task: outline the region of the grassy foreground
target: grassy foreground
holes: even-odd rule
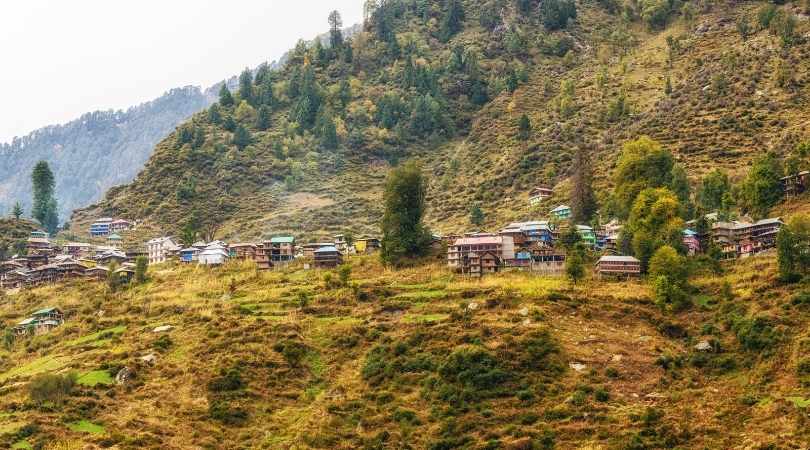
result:
[[[54,333],[17,342],[0,352],[0,446],[22,448],[159,448],[163,449],[274,448],[513,448],[639,449],[644,448],[803,448],[810,440],[809,416],[810,378],[801,368],[810,356],[810,300],[796,293],[807,286],[784,288],[775,283],[775,260],[767,256],[739,262],[720,275],[696,276],[695,306],[682,314],[663,313],[651,302],[648,287],[640,282],[588,282],[573,288],[564,280],[507,272],[478,281],[457,277],[438,264],[400,271],[384,270],[374,258],[352,258],[352,274],[346,286],[334,272],[296,270],[261,273],[251,263],[235,263],[218,269],[172,266],[153,266],[149,283],[113,294],[101,283],[78,283],[7,294],[0,301],[0,315],[7,326],[39,307],[58,306],[70,313],[68,322]],[[69,373],[79,377],[73,393],[63,405],[31,403],[25,386],[38,373]],[[134,372],[127,384],[117,386],[112,379],[122,366]],[[694,345],[705,340],[713,346],[710,352],[696,351]],[[175,327],[164,334],[152,331],[162,324]],[[153,365],[140,359],[151,353],[157,357]]]

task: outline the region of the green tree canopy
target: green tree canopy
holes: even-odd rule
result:
[[[35,166],[32,172],[33,200],[32,216],[44,227],[49,234],[54,234],[58,227],[57,204],[54,193],[55,179],[50,167],[46,161],[39,161]]]
[[[247,102],[253,104],[254,97],[253,92],[253,76],[251,71],[249,68],[245,68],[239,77],[239,95],[242,100]]]
[[[381,259],[387,265],[399,266],[409,258],[418,257],[425,253],[429,245],[431,238],[430,232],[422,222],[426,207],[425,198],[425,181],[420,167],[415,162],[409,162],[404,165],[394,169],[389,173],[386,183],[384,197],[384,203],[385,209],[382,221],[382,227],[383,236],[382,240]]]
[[[673,155],[658,143],[645,135],[636,140],[627,142],[623,146],[614,176],[616,186],[614,193],[614,204],[616,215],[623,219],[628,217],[635,201],[640,192],[650,188],[669,187],[673,178],[672,172],[675,165],[675,161]]]
[[[755,160],[748,174],[741,187],[742,205],[745,211],[758,218],[765,217],[773,207],[781,201],[783,194],[781,180],[783,173],[779,159],[773,153],[768,153]]]
[[[572,217],[574,223],[586,224],[591,222],[594,215],[597,211],[597,204],[592,185],[592,169],[590,159],[583,146],[579,146],[575,154],[572,181],[571,199]]]
[[[470,223],[476,226],[480,226],[484,223],[485,215],[479,204],[476,204],[471,207],[469,217]]]
[[[720,210],[723,205],[723,195],[731,191],[731,185],[727,174],[723,171],[718,169],[714,169],[703,177],[697,191],[697,203],[704,211],[711,211]]]
[[[810,268],[810,218],[806,215],[798,215],[792,219],[789,223],[782,227],[777,237],[777,257],[780,279],[786,282],[792,282],[797,280],[807,273]]]
[[[232,95],[226,84],[227,83],[223,83],[220,89],[219,94],[219,104],[224,107],[229,107],[234,105],[234,100]]]
[[[646,271],[650,258],[661,247],[667,245],[677,249],[683,249],[682,236],[684,222],[682,218],[682,207],[674,193],[665,188],[650,188],[641,192],[635,201],[626,225],[622,232],[626,233],[634,254],[642,262],[642,269]]]

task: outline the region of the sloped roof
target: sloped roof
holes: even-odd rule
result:
[[[325,247],[321,247],[316,250],[315,249],[315,253],[331,253],[338,252],[337,248],[334,246],[323,246]]]
[[[33,316],[50,314],[56,312],[62,313],[61,312],[58,308],[54,307],[47,307],[49,308],[44,308],[39,310],[32,313]]]
[[[455,241],[454,245],[471,245],[494,244],[503,244],[503,236],[474,236],[472,237],[466,237],[458,239]]]
[[[270,239],[270,242],[275,244],[278,243],[293,243],[295,242],[295,238],[291,236],[278,236]]]
[[[561,212],[565,210],[570,210],[570,207],[566,205],[559,205],[559,206],[555,208],[551,211],[552,213],[557,212]]]
[[[640,263],[640,261],[634,257],[630,256],[617,256],[605,255],[600,258],[598,262],[623,262]]]

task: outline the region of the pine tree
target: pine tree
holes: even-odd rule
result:
[[[396,266],[404,264],[408,258],[422,256],[427,250],[432,236],[422,222],[426,206],[425,198],[426,190],[424,178],[420,167],[413,162],[409,162],[404,165],[394,169],[389,173],[386,183],[384,197],[384,213],[381,227],[383,235],[382,240],[381,258],[384,264]]]
[[[474,225],[479,227],[483,224],[485,219],[485,215],[483,211],[480,206],[476,204],[471,208],[470,213],[470,223]]]
[[[252,140],[251,136],[249,132],[243,125],[239,124],[236,128],[234,132],[233,140],[233,144],[236,145],[239,150],[241,150],[251,144]]]
[[[531,122],[529,118],[526,114],[522,114],[518,121],[518,140],[524,141],[528,140],[531,136],[532,131],[532,127]]]
[[[216,125],[220,124],[222,120],[221,112],[217,103],[213,103],[209,109],[208,113],[208,117],[209,123]]]
[[[584,260],[585,250],[583,243],[576,243],[568,254],[566,258],[565,270],[568,277],[574,285],[584,278],[585,272],[585,264]]]
[[[239,94],[241,99],[248,102],[249,104],[253,104],[253,76],[251,70],[247,68],[240,74],[239,81]]]
[[[441,28],[441,37],[445,42],[463,29],[463,22],[465,18],[465,14],[460,0],[446,0],[446,5],[444,19]]]
[[[58,227],[57,204],[54,195],[55,179],[50,167],[46,161],[39,161],[34,168],[32,172],[33,198],[33,204],[32,215],[50,234],[54,234]]]
[[[574,223],[586,224],[590,222],[597,210],[597,205],[592,186],[592,180],[593,174],[590,159],[583,146],[579,146],[575,152],[573,179],[571,198],[572,215]]]
[[[322,120],[320,131],[321,145],[327,149],[336,149],[339,143],[338,139],[336,126],[334,120],[329,116],[325,115]]]
[[[343,25],[341,15],[336,9],[329,14],[328,20],[330,27],[330,43],[333,50],[339,49],[343,44],[343,37],[341,29]]]
[[[229,107],[234,105],[234,100],[232,95],[230,91],[227,87],[226,83],[223,83],[220,90],[219,95],[219,104],[224,107]]]
[[[259,109],[257,115],[256,125],[256,129],[260,131],[266,131],[270,127],[271,123],[271,115],[270,108],[266,105],[262,105]]]
[[[23,213],[22,204],[21,206],[20,202],[15,202],[12,213],[16,220],[20,219]]]
[[[147,257],[143,256],[136,257],[135,277],[135,281],[139,284],[143,284],[147,280],[148,261]]]

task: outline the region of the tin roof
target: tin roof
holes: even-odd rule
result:
[[[640,261],[634,257],[630,256],[615,256],[605,255],[600,258],[598,262],[625,262],[640,263]]]
[[[461,238],[455,241],[454,245],[470,245],[493,244],[503,244],[503,237],[499,236],[475,236],[473,237],[467,237]]]
[[[294,243],[295,239],[294,237],[290,236],[278,236],[270,239],[270,242],[275,244],[278,243]]]
[[[315,250],[315,253],[327,253],[338,252],[337,248],[334,246],[324,246]]]

